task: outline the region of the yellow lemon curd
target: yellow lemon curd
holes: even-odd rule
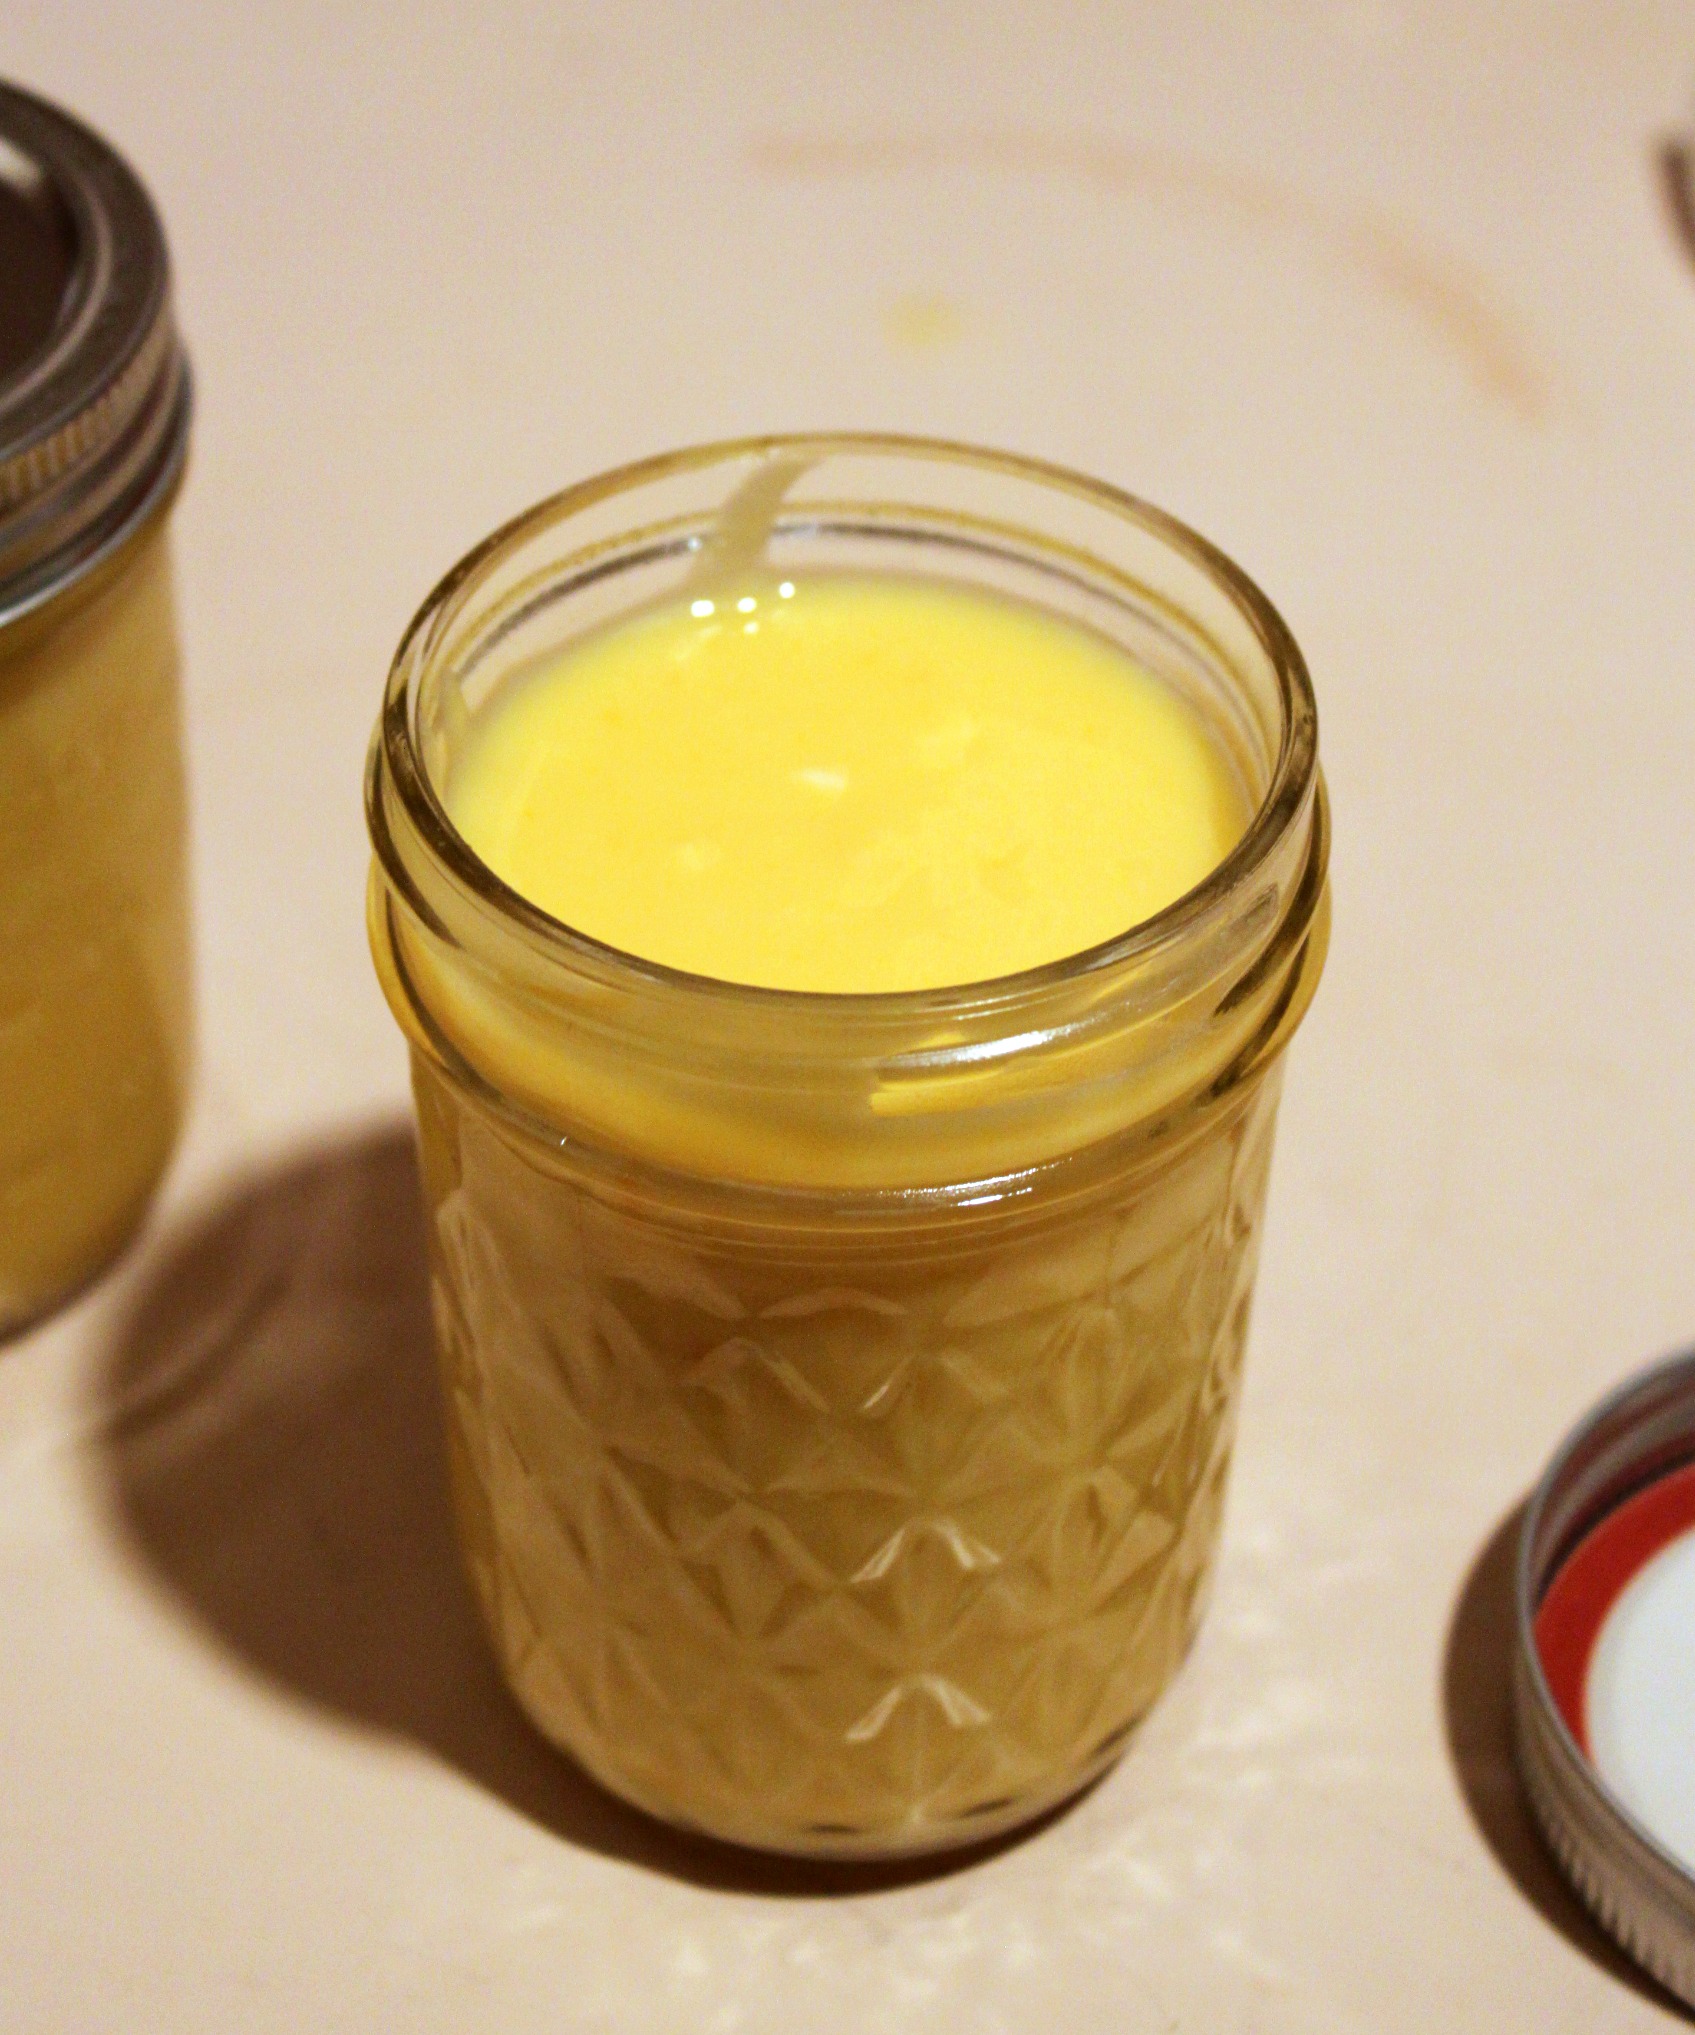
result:
[[[464,838],[512,889],[572,927],[636,956],[721,980],[782,989],[847,993],[912,990],[978,982],[1077,954],[1149,918],[1208,875],[1240,837],[1247,818],[1242,789],[1215,737],[1192,707],[1095,633],[1001,597],[920,581],[824,576],[665,607],[599,633],[517,686],[478,726],[450,777],[448,807]]]
[[[670,1820],[759,1847],[818,1855],[888,1855],[969,1841],[1029,1817],[1103,1768],[1170,1677],[1194,1633],[1217,1539],[1284,1043],[1312,991],[1322,938],[1220,990],[1216,973],[1129,1021],[1088,967],[1039,1052],[975,1026],[996,995],[957,987],[1065,960],[1161,912],[1224,860],[1250,820],[1249,774],[1210,715],[1101,634],[1009,595],[924,578],[823,572],[686,583],[680,594],[420,706],[417,739],[443,810],[479,860],[517,897],[613,950],[712,982],[653,977],[605,955],[559,990],[508,906],[472,920],[395,835],[383,746],[373,781],[373,946],[390,1001],[411,1039],[455,1495],[469,1570],[508,1682],[536,1724],[617,1793]],[[908,1031],[885,1052],[876,1028],[894,1008]]]
[[[26,1320],[96,1271],[133,1230],[173,1148],[185,1102],[191,1027],[184,784],[180,750],[177,658],[167,541],[156,527],[96,575],[0,632],[0,1219],[0,1328]]]

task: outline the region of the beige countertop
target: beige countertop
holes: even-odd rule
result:
[[[146,1236],[109,1281],[0,1359],[0,2023],[9,2031],[729,2031],[1636,2030],[1676,2019],[1599,1944],[1529,1838],[1505,1759],[1506,1523],[1560,1432],[1609,1381],[1695,1333],[1695,255],[1675,234],[1661,152],[1695,125],[1695,5],[1667,0],[871,6],[328,5],[326,0],[29,0],[5,13],[0,69],[80,110],[132,155],[166,213],[200,388],[194,465],[178,524],[196,826],[203,1071],[192,1133]],[[900,1884],[803,1875],[684,1847],[603,1800],[536,1745],[497,1690],[456,1580],[439,1497],[400,1046],[363,951],[360,765],[388,656],[413,606],[466,545],[531,498],[610,463],[708,435],[823,424],[947,433],[1077,463],[1174,509],[1238,556],[1284,609],[1315,669],[1336,821],[1334,955],[1290,1069],[1220,1590],[1198,1651],[1117,1772],[1064,1817],[985,1860]]]

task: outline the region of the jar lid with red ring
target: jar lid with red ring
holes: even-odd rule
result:
[[[1519,1768],[1538,1824],[1560,1863],[1593,1912],[1629,1954],[1677,1997],[1695,2006],[1695,1355],[1693,1351],[1642,1371],[1601,1402],[1572,1432],[1556,1454],[1526,1509],[1518,1548],[1514,1703]]]

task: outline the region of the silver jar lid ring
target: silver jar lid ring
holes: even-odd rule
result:
[[[188,373],[174,323],[167,249],[157,213],[137,177],[108,145],[68,115],[15,88],[0,84],[0,267],[10,283],[0,321],[0,620],[60,590],[121,541],[176,479],[187,443]]]

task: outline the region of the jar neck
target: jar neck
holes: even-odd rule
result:
[[[370,937],[387,998],[415,1050],[538,1151],[571,1145],[580,1162],[803,1192],[907,1195],[932,1188],[965,1202],[1063,1165],[1083,1183],[1093,1161],[1116,1173],[1196,1129],[1274,1066],[1314,995],[1328,945],[1327,807],[1319,785],[1279,886],[1266,885],[1202,951],[1173,951],[1134,968],[1082,973],[1033,993],[928,995],[923,1011],[882,1012],[865,1006],[896,999],[793,997],[742,1000],[729,985],[681,991],[638,970],[562,970],[503,925],[474,922],[426,863],[406,872],[392,835],[380,835],[369,895]]]
[[[788,1191],[957,1194],[1099,1152],[1154,1145],[1265,1072],[1310,1002],[1325,952],[1328,827],[1309,683],[1287,630],[1235,569],[1167,519],[1085,481],[955,448],[833,440],[706,450],[611,479],[535,512],[468,559],[425,606],[398,656],[371,756],[367,807],[375,852],[370,931],[385,990],[415,1048],[540,1147],[564,1143],[620,1162]],[[947,990],[861,996],[783,993],[690,977],[616,952],[558,924],[506,889],[457,836],[434,782],[485,673],[542,617],[617,576],[711,541],[711,508],[662,519],[666,486],[722,466],[721,501],[765,459],[799,473],[873,461],[868,485],[905,496],[844,509],[839,490],[826,504],[836,527],[942,548],[1057,586],[1136,630],[1234,720],[1258,809],[1244,839],[1212,878],[1152,920],[1083,955],[1003,980]],[[814,542],[826,514],[796,508],[793,542]],[[987,488],[966,516],[956,499],[961,471]],[[1040,524],[1056,496],[1072,520],[1057,537]]]

